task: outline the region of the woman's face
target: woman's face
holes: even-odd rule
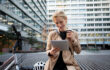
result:
[[[58,28],[59,30],[60,31],[65,31],[67,22],[67,19],[65,19],[61,17],[56,17],[58,18],[54,18],[54,22]]]

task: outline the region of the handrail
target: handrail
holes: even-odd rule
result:
[[[14,55],[12,56],[8,59],[0,66],[0,70],[4,70],[6,66],[8,66],[12,61],[13,63],[14,57]],[[25,51],[19,50],[14,53],[30,53],[41,52],[42,51],[43,52],[45,50],[39,50],[29,51]]]
[[[15,64],[18,69],[19,70],[18,61],[18,57],[17,59],[16,53],[32,53],[44,51],[45,50],[41,50],[27,51],[23,51],[22,48],[22,40],[21,33],[17,31],[16,27],[13,25],[12,26],[12,27],[15,33],[16,33],[17,39],[16,43],[15,44],[12,49],[12,53],[15,55],[12,56],[1,65],[3,66],[0,66],[0,70],[4,70],[7,65],[7,68],[6,69],[10,68],[10,64],[11,62],[11,66],[14,62],[13,60],[15,60]],[[18,50],[15,49],[18,48]],[[8,65],[9,65],[9,66],[8,67]]]
[[[0,70],[2,70],[14,60],[14,55],[12,56],[8,59],[0,66]]]
[[[5,69],[5,70],[9,70],[15,63],[15,60],[13,60]]]

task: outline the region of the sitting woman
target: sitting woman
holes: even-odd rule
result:
[[[75,51],[78,55],[81,51],[81,47],[78,39],[78,35],[76,31],[67,30],[66,23],[67,25],[67,17],[63,11],[57,11],[53,16],[53,21],[57,27],[59,29],[56,31],[51,31],[48,36],[47,43],[46,51],[49,57],[48,61],[46,63],[44,70],[80,70],[80,68],[76,61],[75,61],[74,57],[74,53]],[[58,48],[54,48],[51,43],[51,40],[68,40],[69,42],[69,50],[64,50],[62,51]]]

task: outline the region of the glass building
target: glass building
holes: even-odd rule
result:
[[[57,29],[56,28],[55,24],[53,24],[52,17],[53,13],[58,10],[62,10],[67,14],[68,20],[68,28],[70,28],[72,30],[76,30],[78,32],[81,45],[83,46],[81,47],[98,47],[99,45],[99,48],[110,48],[110,1],[108,0],[47,0],[47,7],[48,13],[47,11],[48,17],[48,31],[53,30]]]
[[[11,30],[7,27],[11,27],[9,26],[13,24],[16,26],[17,30],[21,32],[22,37],[28,38],[29,37],[33,37],[33,38],[38,40],[39,44],[45,47],[46,37],[46,32],[45,28],[46,29],[47,20],[46,16],[47,18],[47,10],[46,6],[47,8],[46,0],[0,0],[0,31],[7,31],[7,32]],[[28,42],[27,45],[25,43],[27,42],[23,42],[24,44],[24,45],[28,46]],[[0,36],[1,39],[3,37],[1,36]]]

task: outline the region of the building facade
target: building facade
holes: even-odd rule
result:
[[[37,39],[40,45],[45,47],[46,38],[45,31],[47,23],[47,10],[46,6],[47,8],[46,0],[0,0],[0,27],[1,25],[0,30],[4,30],[7,31],[9,30],[8,26],[9,28],[11,24],[12,26],[12,24],[16,26],[17,30],[21,32],[22,37],[28,38],[29,37],[34,37],[32,38]]]
[[[68,28],[72,30],[76,30],[78,32],[80,43],[84,49],[84,47],[98,47],[99,45],[99,48],[110,48],[110,1],[108,0],[47,0],[47,7],[48,13],[47,11],[48,17],[48,28],[47,32],[52,31],[50,30],[55,30],[56,28],[56,27],[52,20],[52,16],[55,11],[59,10],[63,10],[66,14],[68,18],[68,25],[67,23]]]

